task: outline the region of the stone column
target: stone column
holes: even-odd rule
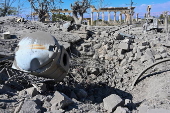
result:
[[[93,25],[93,12],[91,12],[91,25]]]
[[[87,19],[87,24],[90,25],[91,24],[89,19],[88,21]]]
[[[99,20],[99,12],[97,12],[97,15],[96,20]]]
[[[102,20],[104,23],[104,12],[102,12]]]
[[[121,24],[122,20],[122,14],[120,12],[119,17],[119,21]]]
[[[138,14],[140,13],[136,13],[136,22],[138,22]]]
[[[124,22],[127,22],[127,16],[125,12],[124,17],[125,15]]]
[[[116,12],[114,12],[114,22],[116,22]]]
[[[110,22],[110,10],[108,13],[108,22]]]

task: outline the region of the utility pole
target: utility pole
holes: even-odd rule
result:
[[[132,10],[132,6],[135,5],[133,1],[131,0],[130,3],[131,4],[127,4],[125,5],[130,5],[130,13],[129,11],[130,15],[130,23],[129,23],[131,26],[132,22],[132,17],[133,13]]]

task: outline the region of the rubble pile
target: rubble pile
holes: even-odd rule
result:
[[[36,113],[59,113],[66,112],[64,113],[74,112],[103,113],[111,112],[118,113],[139,113],[137,112],[151,113],[157,111],[166,113],[170,112],[169,101],[169,80],[170,80],[168,71],[170,66],[168,61],[157,65],[146,72],[142,77],[147,76],[141,80],[132,88],[134,81],[138,74],[142,72],[146,68],[154,63],[166,58],[170,58],[170,50],[167,35],[163,33],[152,34],[151,32],[143,33],[143,27],[138,27],[125,25],[119,26],[83,26],[79,29],[74,31],[68,32],[59,28],[57,23],[42,23],[34,21],[23,21],[17,22],[18,17],[0,17],[0,36],[1,40],[0,45],[0,57],[4,57],[13,55],[18,42],[25,33],[32,33],[38,31],[50,32],[59,42],[62,45],[66,48],[70,56],[70,69],[68,74],[63,81],[56,83],[50,79],[33,76],[10,68],[11,60],[1,62],[0,73],[1,88],[0,93],[0,112],[6,112],[23,113],[27,112]],[[4,39],[3,32],[10,32],[11,38],[9,39]],[[4,68],[4,64],[9,65]]]

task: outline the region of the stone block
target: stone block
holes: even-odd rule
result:
[[[123,40],[124,38],[122,35],[121,36],[119,32],[115,32],[114,35],[115,39],[118,40]]]
[[[50,102],[52,105],[54,109],[55,107],[58,108],[64,108],[68,106],[74,102],[69,98],[69,97],[64,94],[57,91],[56,91],[53,98],[52,98]]]
[[[131,113],[128,108],[124,108],[119,106],[119,108],[118,106],[114,112],[115,113]]]
[[[128,43],[121,42],[118,47],[119,49],[128,50],[129,50],[130,46]]]
[[[33,87],[26,89],[27,94],[31,96],[32,97],[37,95],[38,93],[37,89]]]
[[[10,39],[11,37],[9,30],[8,32],[3,33],[4,39]]]
[[[22,106],[20,111],[18,112],[21,113],[41,113],[41,110],[36,102],[32,100],[28,100],[24,102]]]
[[[138,47],[141,52],[145,50],[146,50],[147,47],[145,46],[138,46]]]
[[[118,106],[122,104],[123,104],[123,100],[117,95],[115,94],[111,94],[111,95],[103,99],[104,105],[104,107],[107,111],[108,109],[108,112],[116,111],[115,110],[117,107]]]
[[[162,53],[161,56],[163,58],[167,58],[168,54],[166,53]]]
[[[161,47],[157,50],[161,53],[165,53],[167,51],[162,47]]]
[[[162,58],[163,57],[159,54],[155,54],[157,55],[154,55],[155,60],[158,60]]]

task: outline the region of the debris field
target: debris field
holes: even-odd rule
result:
[[[166,33],[162,32],[154,33],[151,31],[144,33],[142,27],[134,25],[102,26],[92,26],[82,25],[80,29],[67,32],[65,24],[61,25],[58,23],[43,23],[36,21],[27,21],[17,22],[18,17],[0,17],[0,88],[0,112],[3,113],[112,113],[170,113],[170,78],[169,74],[170,64],[170,47],[169,38]],[[48,32],[58,40],[59,44],[64,46],[70,57],[70,67],[67,76],[61,81],[56,83],[53,79],[39,77],[17,70],[11,68],[15,54],[15,49],[19,41],[23,38],[25,34],[37,32],[38,31]],[[10,34],[10,38],[4,38],[6,34]]]

